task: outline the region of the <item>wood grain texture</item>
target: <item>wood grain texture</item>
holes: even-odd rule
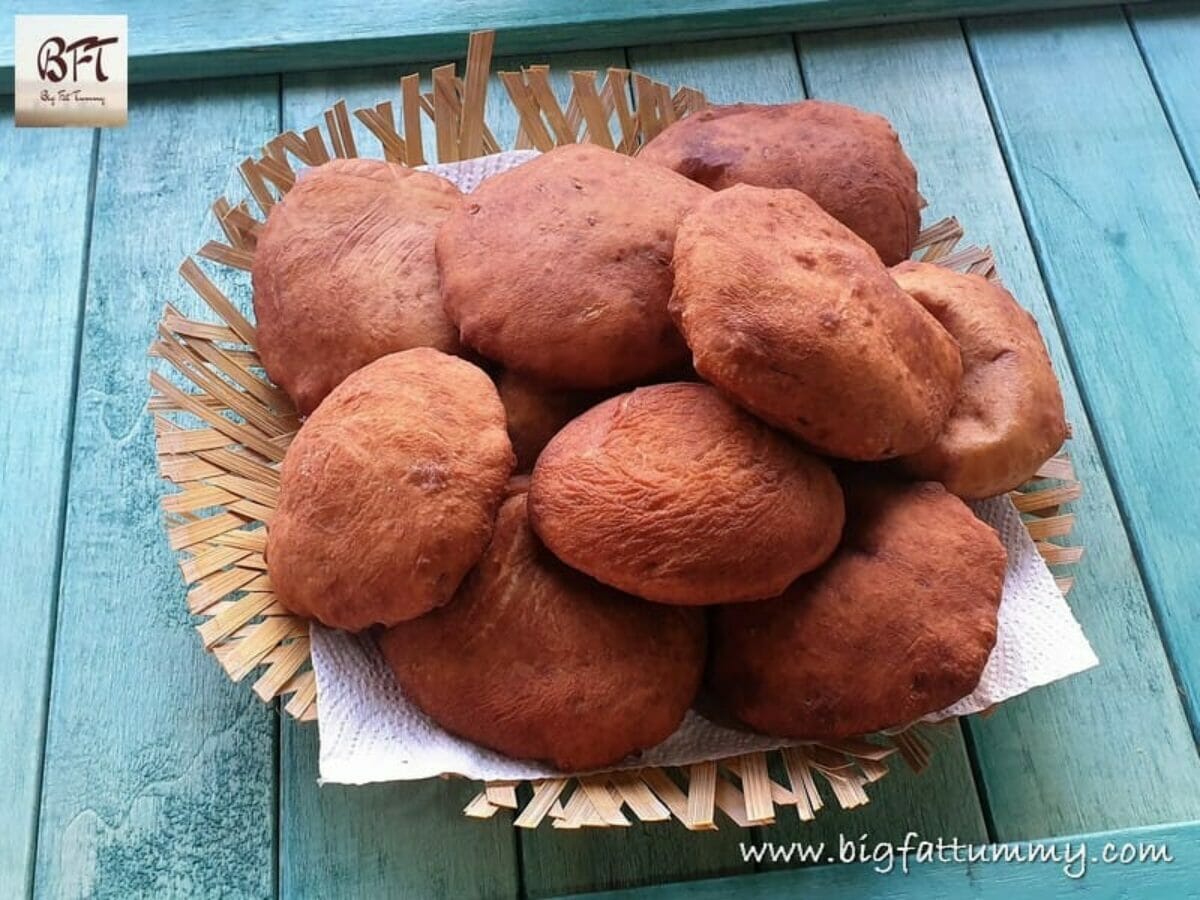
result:
[[[1200,87],[1197,82],[1197,72],[1200,68],[1200,2],[1189,0],[1182,3],[1160,3],[1153,6],[1130,8],[1128,16],[1146,64],[1190,170],[1194,182],[1200,189]]]
[[[721,900],[733,896],[755,900],[791,900],[798,897],[820,897],[826,900],[923,900],[930,897],[952,897],[988,900],[1035,897],[1045,900],[1063,900],[1137,897],[1141,900],[1168,900],[1195,896],[1195,885],[1200,882],[1200,854],[1195,850],[1200,839],[1200,823],[1193,822],[1160,827],[1114,831],[1073,838],[1071,847],[1056,841],[1061,860],[1085,847],[1088,858],[1083,877],[1069,877],[1065,872],[1079,872],[1079,862],[997,862],[984,864],[965,862],[910,862],[907,874],[902,870],[898,851],[892,858],[893,870],[887,871],[886,855],[881,861],[855,865],[822,865],[791,871],[680,884],[663,885],[647,890],[588,895],[599,900],[646,898],[653,900]],[[1174,860],[1170,863],[1106,864],[1089,859],[1093,855],[1101,860],[1106,852],[1120,853],[1127,844],[1134,850],[1164,844]],[[1029,853],[1027,844],[1019,852]]]
[[[0,261],[0,385],[0,543],[0,612],[5,624],[0,631],[0,692],[11,700],[0,709],[0,731],[6,748],[0,756],[0,797],[6,798],[5,825],[0,828],[0,896],[21,896],[29,891],[39,793],[48,681],[58,589],[57,577],[80,314],[79,301],[85,258],[94,131],[15,129],[11,102],[0,103],[0,221],[21,225],[5,229],[5,249]]]
[[[478,786],[461,779],[355,786],[317,785],[317,725],[283,722],[281,767],[279,895],[284,898],[344,898],[413,897],[512,898],[518,894],[517,837],[510,813],[499,813],[487,822],[465,818],[460,811],[478,791]]]
[[[688,40],[878,22],[1083,5],[1091,0],[799,0],[691,0],[683,5],[673,0],[556,0],[539,4],[521,0],[385,0],[366,6],[352,0],[334,0],[301,8],[287,0],[265,0],[256,4],[221,2],[166,6],[152,0],[78,0],[71,12],[127,14],[130,22],[130,78],[138,83],[235,74],[269,73],[419,61],[462,54],[468,32],[486,27],[503,31],[500,54],[575,50],[650,43],[665,39]],[[12,30],[0,30],[0,94],[12,91]],[[61,2],[30,0],[19,7],[23,13],[61,12]]]
[[[786,34],[768,37],[701,42],[682,45],[656,45],[628,49],[629,64],[632,68],[674,87],[686,85],[703,91],[711,103],[753,102],[778,103],[803,99],[804,93],[792,38]]]
[[[1200,318],[1196,274],[1200,265],[1200,202],[1124,18],[1117,9],[1086,12],[970,22],[968,34],[1013,178],[1077,376],[1195,731],[1200,715],[1200,610],[1196,601],[1200,572],[1200,483],[1194,476],[1200,457],[1200,424],[1195,411],[1200,387]],[[1153,720],[1143,722],[1147,743],[1161,737]],[[1170,690],[1170,684],[1155,679],[1155,690]]]
[[[279,882],[281,897],[364,897],[392,896],[478,898],[516,896],[518,884],[517,839],[510,814],[498,814],[486,823],[462,817],[461,811],[479,788],[461,780],[439,780],[356,787],[317,784],[317,724],[283,723],[280,775],[280,837]],[[399,107],[397,71],[372,69],[350,72],[324,72],[284,77],[282,108],[283,128],[301,130],[321,122],[324,110],[341,98],[353,109],[390,99]],[[379,156],[378,141],[354,119],[356,142],[361,156]],[[433,154],[432,128],[424,133],[426,154]]]
[[[877,839],[901,837],[912,827],[933,834],[957,835],[967,840],[986,839],[986,831],[961,732],[954,728],[942,733],[932,767],[920,777],[896,759],[886,780],[867,788],[872,800],[868,806],[852,810],[838,810],[831,796],[826,796],[830,806],[812,823],[801,823],[796,816],[783,813],[773,827],[761,829],[761,836],[776,840],[815,840],[832,838],[842,831],[871,834]],[[633,68],[671,83],[682,82],[703,90],[716,102],[786,102],[804,97],[804,89],[792,36],[782,35],[769,38],[629,50]]]
[[[127,128],[104,131],[100,139],[94,219],[66,525],[54,674],[50,699],[35,890],[40,897],[262,895],[272,893],[275,816],[274,786],[276,715],[243,684],[233,684],[201,647],[185,609],[183,587],[163,533],[147,400],[147,349],[165,300],[187,296],[175,269],[209,232],[208,204],[226,186],[233,162],[277,129],[277,78],[208,82],[135,92],[136,113]]]
[[[1087,548],[1070,602],[1101,660],[1102,667],[1007,702],[989,719],[969,719],[979,771],[984,779],[995,838],[1009,840],[1191,818],[1199,815],[1200,768],[1180,702],[1171,690],[1171,672],[1045,289],[958,23],[925,24],[800,36],[801,60],[812,94],[885,114],[894,123],[921,176],[921,189],[930,202],[925,221],[956,214],[965,226],[967,240],[992,246],[1006,284],[1039,322],[1061,382],[1074,435],[1068,446],[1086,493],[1074,506],[1079,521],[1072,541]]]

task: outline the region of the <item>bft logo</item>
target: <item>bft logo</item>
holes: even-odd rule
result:
[[[17,16],[15,32],[15,118],[17,126],[76,126],[99,127],[123,126],[127,119],[127,20],[125,16]]]
[[[116,36],[103,38],[93,34],[68,44],[61,36],[49,37],[42,45],[38,53],[38,70],[40,78],[55,83],[63,82],[70,74],[70,81],[76,82],[80,81],[80,66],[91,65],[96,81],[105,82],[109,80],[103,69],[103,48],[119,43]]]

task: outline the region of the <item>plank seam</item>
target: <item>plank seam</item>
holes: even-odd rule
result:
[[[801,37],[799,32],[793,32],[790,36],[801,86],[802,98],[806,99],[812,97],[812,95],[804,62],[804,58],[803,47]]]
[[[1197,191],[1200,195],[1200,170],[1193,167],[1185,148],[1178,125],[1165,98],[1161,84],[1145,47],[1135,19],[1127,5],[1122,5],[1121,10],[1131,34],[1139,56],[1178,151]]]
[[[85,211],[84,233],[76,307],[76,326],[62,461],[62,475],[57,513],[56,540],[58,551],[52,581],[52,592],[50,598],[50,619],[47,631],[47,663],[43,689],[44,700],[39,731],[40,761],[37,772],[31,823],[32,837],[27,865],[26,880],[31,896],[36,896],[37,862],[40,850],[40,820],[43,803],[46,763],[46,749],[55,662],[55,652],[58,645],[59,610],[61,598],[67,515],[81,372],[81,362],[92,239],[99,153],[100,130],[93,128]]]
[[[977,796],[979,801],[981,815],[989,842],[997,842],[999,838],[986,781],[972,731],[968,724],[965,720],[960,720],[959,725],[964,744],[972,779],[975,783]]]

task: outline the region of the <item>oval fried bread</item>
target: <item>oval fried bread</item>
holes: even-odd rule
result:
[[[277,600],[292,612],[350,632],[411,619],[447,602],[485,549],[514,459],[499,398],[488,376],[469,362],[423,347],[386,356],[349,375],[305,422],[289,447],[281,469],[279,503],[268,529],[267,566]]]
[[[351,372],[389,353],[426,345],[452,354],[459,350],[458,336],[441,305],[434,254],[434,232],[462,200],[457,187],[436,175],[377,160],[338,159],[302,172],[295,186],[273,206],[257,242],[252,271],[258,352],[270,378],[287,392],[302,414],[310,414],[327,394]]]
[[[485,356],[548,386],[583,389],[598,389],[640,382],[681,364],[687,352],[665,309],[673,281],[670,266],[676,229],[684,213],[710,191],[667,169],[589,144],[570,144],[550,151],[514,169],[487,179],[442,227],[436,240],[444,307],[466,343]]]
[[[692,351],[695,370],[742,406],[824,454],[859,461],[878,460],[916,452],[934,440],[949,413],[963,373],[958,345],[935,318],[897,286],[870,247],[801,192],[736,186],[707,197],[684,219],[676,240],[674,292],[668,307]]]
[[[512,757],[544,760],[567,773],[607,767],[663,741],[678,728],[698,689],[704,664],[705,624],[701,611],[649,604],[601,584],[563,565],[539,543],[528,524],[525,495],[519,494],[504,501],[489,548],[451,603],[421,618],[395,626],[381,635],[380,647],[403,692],[444,729]]]
[[[941,323],[960,344],[965,373],[953,407],[936,440],[921,450],[900,460],[901,467],[915,478],[940,481],[952,492],[970,500],[1005,494],[1033,478],[1039,467],[1058,451],[1068,435],[1061,390],[1035,319],[1019,306],[1008,290],[978,275],[960,274],[932,264],[907,262],[891,269],[896,282]]]
[[[728,712],[757,731],[797,739],[832,739],[865,734],[908,723],[949,706],[975,689],[994,644],[1007,555],[995,531],[977,519],[964,503],[935,482],[908,484],[853,474],[844,480],[848,520],[842,545],[825,566],[801,578],[774,600],[716,609],[712,622],[712,645],[707,681]]]
[[[549,442],[536,463],[530,485],[530,516],[536,533],[561,560],[605,583],[654,602],[691,605],[755,600],[775,595],[799,575],[821,564],[833,552],[843,525],[843,505],[836,479],[826,464],[732,404],[710,386],[696,383],[674,383],[641,388],[603,402],[572,421]]]
[[[923,203],[917,188],[917,173],[888,120],[845,105],[815,99],[777,105],[740,104],[710,107],[670,125],[643,148],[639,157],[668,167],[717,191],[739,184],[800,190],[871,245],[885,264],[892,265],[910,256],[920,227],[920,210]]]

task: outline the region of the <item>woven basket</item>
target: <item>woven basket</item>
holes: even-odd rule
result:
[[[255,327],[190,256],[179,268],[183,278],[216,316],[207,322],[188,318],[168,303],[149,353],[170,365],[154,367],[150,378],[160,474],[172,487],[163,498],[168,537],[188,587],[186,600],[203,644],[235,682],[254,674],[253,690],[266,703],[280,697],[284,711],[303,722],[317,719],[319,698],[311,664],[307,621],[292,615],[275,601],[263,558],[266,530],[278,498],[280,461],[301,422],[286,395],[267,380],[256,352]],[[680,820],[689,829],[713,829],[718,808],[740,827],[773,822],[777,806],[794,807],[802,821],[812,819],[823,804],[817,781],[825,782],[842,808],[866,804],[865,786],[887,774],[887,758],[897,753],[918,771],[928,763],[930,748],[926,738],[913,729],[866,739],[806,745],[777,751],[786,786],[772,779],[765,752],[667,770],[653,769],[537,781],[526,787],[510,782],[486,784],[463,812],[487,818],[502,808],[517,809],[516,826],[534,827],[547,818],[560,828],[629,825],[631,816],[642,821]],[[548,150],[559,144],[586,141],[631,154],[670,123],[707,105],[703,93],[683,86],[677,90],[625,69],[610,68],[600,84],[595,72],[571,72],[571,99],[563,110],[552,91],[546,65],[497,76],[520,119],[514,149]],[[502,151],[483,117],[494,35],[486,31],[471,35],[464,78],[450,64],[432,70],[432,91],[422,94],[418,73],[400,78],[400,129],[390,100],[352,113],[378,141],[384,159],[412,166],[425,164],[421,128],[432,123],[439,162],[452,162]],[[207,242],[197,256],[244,273],[251,268],[261,218],[295,183],[294,163],[314,167],[332,158],[359,156],[344,101],[325,112],[323,127],[282,134],[267,142],[260,157],[237,166],[253,203],[218,198],[211,208],[227,240]],[[1053,542],[1070,534],[1075,518],[1061,508],[1081,493],[1068,457],[1058,456],[1012,497],[1043,557],[1053,566],[1071,566],[1083,550]],[[954,219],[943,220],[920,233],[915,258],[997,279],[989,250],[958,246],[963,231]],[[1069,592],[1073,578],[1059,577],[1060,590]]]

